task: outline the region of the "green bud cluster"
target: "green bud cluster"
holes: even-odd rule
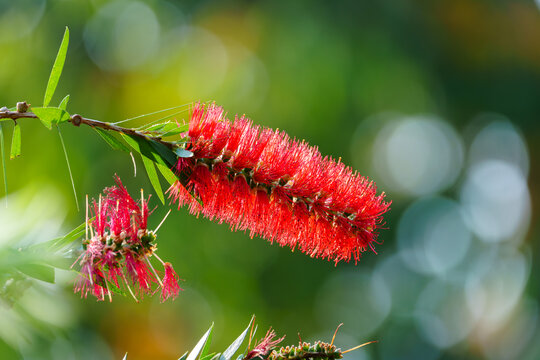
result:
[[[328,359],[326,360],[342,359],[342,354],[341,349],[335,347],[335,345],[326,343],[321,341],[318,341],[313,344],[304,342],[296,346],[290,346],[282,347],[278,350],[273,350],[267,358],[269,360],[288,360],[311,359]]]

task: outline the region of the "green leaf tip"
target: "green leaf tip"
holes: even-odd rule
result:
[[[67,105],[70,99],[70,95],[66,95],[62,100],[59,105],[58,108],[62,109],[62,110],[66,111],[67,107]]]
[[[102,137],[105,142],[110,145],[112,149],[124,151],[129,153],[130,151],[128,147],[122,142],[114,136],[107,131],[97,127],[92,128]]]
[[[252,316],[251,320],[245,330],[238,337],[223,353],[220,357],[220,360],[230,360],[237,351],[243,342],[254,320],[254,316]]]
[[[211,327],[207,330],[207,331],[201,338],[187,357],[186,360],[196,360],[198,355],[205,346],[205,345],[212,333],[214,324],[212,323]]]
[[[47,107],[52,99],[60,78],[64,65],[67,53],[68,46],[69,42],[69,29],[70,28],[66,27],[61,44],[51,71],[44,97],[43,107]]]
[[[6,200],[6,208],[7,206],[7,199],[8,189],[6,171],[5,157],[4,150],[4,142],[3,125],[4,124],[0,123],[0,153],[3,171],[4,188],[5,192]]]
[[[10,158],[11,159],[13,159],[21,155],[21,129],[19,124],[17,123],[16,122],[13,130],[12,139]]]

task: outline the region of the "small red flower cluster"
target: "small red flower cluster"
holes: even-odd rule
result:
[[[257,357],[263,359],[267,358],[271,351],[281,342],[285,339],[285,336],[281,337],[282,338],[275,339],[276,335],[274,331],[270,328],[267,332],[264,338],[259,341],[254,348],[247,353],[243,360],[250,360]]]
[[[384,201],[384,193],[377,195],[375,185],[342,163],[329,157],[323,157],[316,147],[289,137],[285,132],[257,126],[244,116],[235,118],[234,123],[226,119],[223,109],[213,104],[208,106],[196,104],[191,115],[186,148],[195,155],[190,158],[180,158],[177,165],[177,172],[182,181],[177,181],[169,190],[169,194],[179,206],[188,205],[191,213],[202,214],[210,219],[229,223],[232,230],[249,230],[251,236],[257,235],[293,249],[297,248],[313,257],[322,257],[336,262],[353,259],[358,262],[361,253],[369,247],[374,251],[372,243],[376,240],[376,229],[381,226],[383,213],[387,211],[390,204]]]
[[[161,288],[161,296],[163,301],[170,297],[175,298],[181,289],[178,284],[178,277],[170,263],[165,263],[155,254],[156,248],[155,242],[156,236],[155,232],[147,229],[147,219],[149,214],[148,200],[141,196],[140,205],[129,194],[118,177],[115,178],[116,186],[104,189],[104,196],[100,196],[98,201],[93,201],[93,218],[90,223],[91,237],[83,242],[84,251],[78,259],[81,269],[81,274],[75,285],[75,291],[86,297],[89,292],[99,300],[104,300],[106,295],[112,301],[112,293],[117,292],[125,286],[136,300],[146,294],[154,294],[153,285],[158,283]],[[148,259],[153,255],[162,262],[164,269],[164,275],[162,280]]]

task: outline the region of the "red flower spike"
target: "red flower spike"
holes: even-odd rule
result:
[[[286,338],[284,336],[278,339],[274,339],[276,336],[275,332],[270,328],[267,332],[264,338],[259,341],[253,349],[246,354],[244,360],[249,360],[258,357],[262,359],[266,358],[275,347]]]
[[[162,281],[150,262],[150,258],[155,254],[156,247],[155,243],[156,237],[155,232],[147,229],[147,220],[149,215],[148,200],[141,195],[140,202],[135,201],[129,194],[118,177],[115,177],[116,186],[104,189],[104,196],[100,196],[99,200],[93,202],[94,219],[89,223],[92,237],[84,241],[84,251],[77,260],[81,268],[80,276],[74,287],[74,292],[79,292],[85,297],[90,293],[102,302],[107,297],[112,301],[112,293],[125,287],[133,297],[138,301],[137,295],[141,298],[146,294],[152,295],[156,292],[154,288],[159,285],[166,294],[166,298],[175,298],[179,293],[179,286],[174,284],[178,279],[170,264],[165,264],[165,275]]]
[[[162,290],[161,294],[162,302],[166,301],[170,297],[174,298],[178,296],[180,290],[182,290],[178,284],[179,278],[175,272],[171,264],[166,262],[164,265],[165,274],[163,278],[163,283]]]
[[[248,118],[235,116],[235,121],[226,120],[223,109],[213,104],[207,106],[198,103],[194,106],[186,139],[186,149],[194,153],[193,158],[179,158],[176,170],[182,180],[177,182],[168,190],[169,196],[179,207],[187,205],[191,214],[204,216],[212,220],[229,223],[232,230],[249,231],[250,236],[259,236],[283,246],[299,249],[312,257],[323,258],[337,262],[342,261],[359,260],[361,253],[369,249],[374,250],[378,230],[383,224],[382,215],[388,210],[390,203],[385,201],[384,193],[377,195],[375,184],[342,163],[321,155],[317,148],[291,138],[286,133],[254,125]]]

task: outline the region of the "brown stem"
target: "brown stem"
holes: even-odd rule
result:
[[[69,121],[76,126],[78,126],[82,123],[91,127],[96,127],[121,133],[142,138],[146,140],[151,140],[162,144],[170,149],[174,149],[176,145],[170,142],[162,140],[162,137],[155,137],[147,135],[142,132],[132,129],[119,126],[109,123],[83,117],[77,114],[71,116]],[[11,119],[15,120],[23,118],[29,118],[38,119],[37,115],[32,112],[23,112],[11,111],[0,111],[0,119]]]

